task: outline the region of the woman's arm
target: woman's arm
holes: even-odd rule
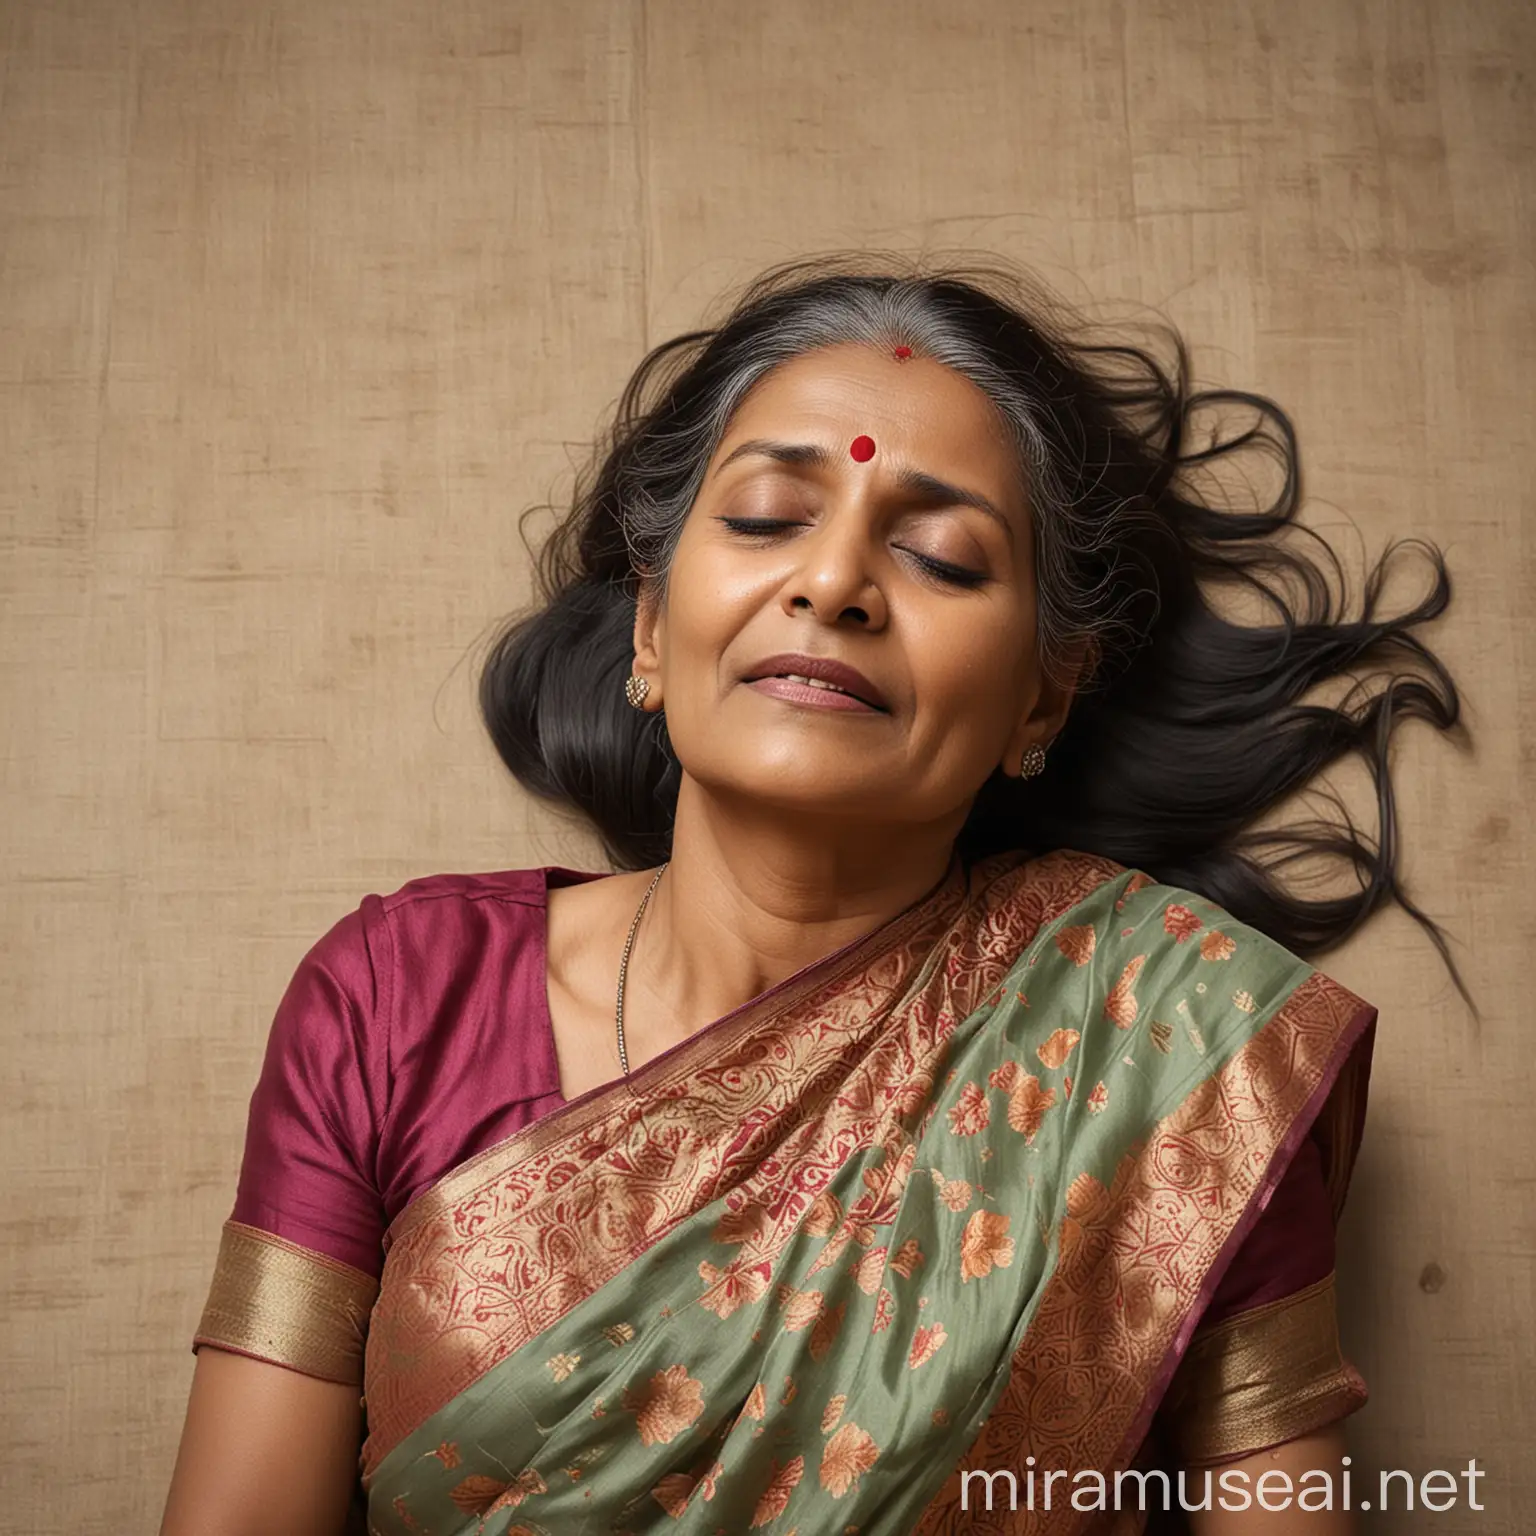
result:
[[[187,1413],[160,1536],[334,1536],[342,1536],[357,1475],[362,1426],[359,1393],[355,1386],[327,1381],[278,1365],[205,1345],[198,1351]]]
[[[1213,1509],[1189,1515],[1192,1536],[1353,1536],[1357,1529],[1353,1514],[1343,1510],[1343,1456],[1347,1451],[1343,1423],[1336,1423],[1314,1433],[1213,1469]],[[1308,1472],[1326,1474],[1331,1492],[1332,1511],[1299,1508],[1303,1495],[1308,1506],[1321,1503],[1322,1478],[1316,1475],[1302,1482]],[[1190,1499],[1203,1498],[1204,1470],[1185,1474]],[[1268,1479],[1261,1490],[1260,1479],[1267,1473],[1281,1474]],[[1221,1474],[1233,1474],[1224,1485]],[[1241,1508],[1245,1495],[1250,1502],[1246,1509]],[[1269,1509],[1260,1504],[1261,1492]]]

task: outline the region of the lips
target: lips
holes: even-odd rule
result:
[[[749,669],[743,680],[749,682],[770,678],[798,680],[813,688],[819,687],[846,694],[875,709],[888,712],[889,706],[884,696],[870,679],[848,664],[828,657],[815,657],[800,653],[785,653],[766,658]]]

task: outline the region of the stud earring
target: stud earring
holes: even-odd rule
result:
[[[649,684],[646,679],[632,673],[625,681],[624,690],[627,702],[636,709],[642,709],[649,690]]]
[[[1043,771],[1045,764],[1045,750],[1036,742],[1023,755],[1018,776],[1022,779],[1031,778]]]

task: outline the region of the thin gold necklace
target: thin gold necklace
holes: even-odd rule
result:
[[[627,1078],[629,1070],[624,1031],[624,996],[629,958],[641,917],[669,862],[660,866],[643,896],[629,929],[624,947],[618,974],[616,1009],[616,1026],[618,1050],[622,1074]]]

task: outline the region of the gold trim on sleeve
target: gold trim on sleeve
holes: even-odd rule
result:
[[[352,1266],[249,1225],[231,1220],[224,1223],[211,1287],[193,1342],[194,1352],[202,1344],[223,1347],[322,1378],[362,1387],[365,1337],[379,1281]]]
[[[1366,1385],[1341,1352],[1337,1328],[1334,1275],[1330,1275],[1300,1291],[1197,1330],[1171,1384],[1161,1414],[1173,1452],[1183,1466],[1200,1467],[1245,1456],[1323,1428],[1361,1407],[1367,1398]]]

